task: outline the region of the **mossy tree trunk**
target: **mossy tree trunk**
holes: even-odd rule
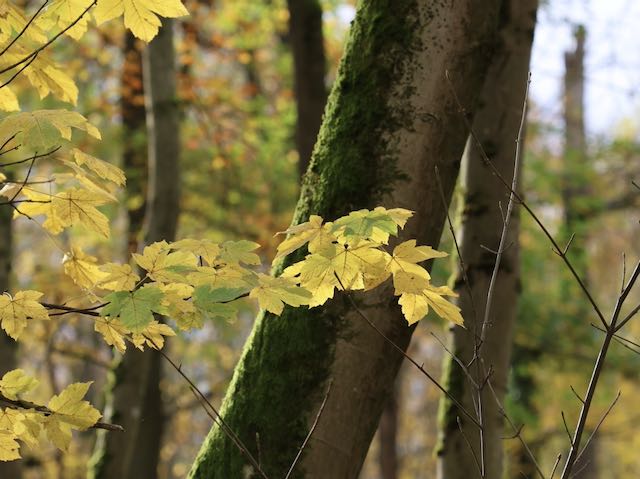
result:
[[[9,291],[12,266],[13,244],[13,234],[12,221],[13,209],[8,205],[2,205],[0,208],[0,294]],[[17,366],[17,343],[2,331],[0,331],[0,377]],[[21,477],[22,465],[22,461],[14,461],[10,462],[0,462],[0,478],[13,478],[18,479]]]
[[[294,218],[294,223],[305,221],[311,213],[331,220],[352,210],[380,205],[407,207],[418,212],[401,237],[437,246],[445,217],[434,176],[434,166],[439,166],[446,197],[452,194],[467,133],[450,90],[452,86],[471,113],[487,69],[494,42],[500,1],[460,1],[453,4],[419,0],[375,0],[360,3],[327,109]],[[254,455],[261,458],[261,465],[269,477],[283,477],[291,464],[331,383],[331,390],[321,419],[292,477],[325,478],[356,478],[403,358],[358,317],[344,297],[339,296],[324,308],[286,310],[280,318],[264,313],[258,317],[231,382],[221,411],[226,421]],[[242,454],[222,430],[214,426],[202,447],[190,473],[191,479],[257,477]],[[406,325],[388,287],[380,294],[357,298],[373,322],[403,349],[407,346],[413,330]],[[450,71],[451,87],[445,79],[445,70]]]
[[[148,180],[146,206],[143,226],[144,244],[162,240],[172,241],[175,237],[179,208],[179,113],[176,98],[173,21],[165,19],[159,33],[143,52],[144,90],[148,144]],[[97,479],[152,479],[156,477],[163,429],[164,418],[160,386],[161,372],[161,356],[153,350],[141,352],[130,346],[116,368],[112,380],[112,421],[122,425],[126,432],[122,434],[109,434],[92,474]],[[130,221],[138,221],[136,216],[130,215]]]
[[[513,213],[497,279],[485,342],[480,349],[481,360],[472,361],[476,354],[487,298],[488,289],[496,259],[494,251],[498,250],[509,193],[484,162],[476,143],[470,137],[464,157],[464,181],[465,199],[460,247],[469,284],[465,284],[464,276],[459,274],[455,287],[467,329],[452,328],[451,351],[465,364],[475,364],[469,369],[479,385],[491,369],[491,383],[501,403],[504,399],[510,364],[513,326],[515,322],[519,285],[519,219],[516,207]],[[480,97],[480,103],[473,125],[484,149],[503,178],[510,182],[513,176],[516,144],[527,78],[538,0],[506,0],[501,11],[500,45],[495,54]],[[438,477],[444,479],[466,479],[478,469],[477,463],[484,464],[485,478],[501,478],[503,462],[503,418],[490,388],[484,386],[481,397],[484,454],[481,450],[480,431],[449,400],[441,399],[440,440],[438,448]],[[445,361],[443,382],[468,410],[477,413],[477,389],[459,366],[449,356]]]
[[[322,28],[322,8],[318,0],[287,0],[290,17],[289,22],[289,40],[292,46],[294,70],[294,84],[296,99],[297,118],[296,127],[296,145],[299,155],[299,171],[301,176],[306,172],[321,123],[327,96],[325,83],[326,63],[324,49],[324,40]]]

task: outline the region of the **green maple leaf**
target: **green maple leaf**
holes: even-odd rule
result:
[[[133,332],[141,332],[154,318],[153,313],[163,313],[161,302],[164,293],[155,285],[146,285],[134,292],[120,291],[109,294],[104,299],[110,303],[103,309],[103,315],[114,317],[119,316],[121,323],[127,328]]]

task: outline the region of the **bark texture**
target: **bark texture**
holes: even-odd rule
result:
[[[423,0],[379,0],[361,2],[347,41],[346,49],[328,104],[311,164],[305,178],[293,223],[303,222],[313,213],[331,220],[352,210],[381,204],[410,208],[418,212],[401,237],[418,239],[422,243],[437,245],[445,219],[434,176],[434,166],[439,167],[447,197],[452,194],[467,133],[444,75],[447,69],[463,104],[472,112],[494,45],[500,0],[441,2]],[[288,469],[313,420],[331,381],[331,392],[319,423],[291,478],[357,478],[382,411],[391,391],[402,358],[354,312],[345,298],[339,296],[326,307],[310,309],[286,309],[280,318],[264,313],[258,317],[231,382],[221,411],[227,423],[257,458],[256,432],[259,436],[262,466],[269,477],[282,477]],[[190,478],[221,478],[258,477],[226,434],[214,425],[190,472]],[[358,299],[371,319],[401,348],[407,348],[411,333],[388,287],[384,292]]]
[[[475,142],[470,137],[464,156],[464,180],[465,200],[460,247],[469,284],[465,284],[463,275],[459,273],[455,288],[467,329],[452,328],[451,351],[465,364],[471,364],[476,352],[476,337],[480,335],[489,286],[496,258],[494,253],[483,248],[497,251],[503,227],[503,216],[508,200],[508,192],[484,162]],[[537,0],[507,0],[503,5],[501,15],[500,45],[493,59],[481,94],[479,107],[473,123],[474,129],[497,170],[510,183],[513,176],[515,152],[527,79],[537,8]],[[449,400],[441,399],[440,440],[438,451],[438,477],[442,479],[465,479],[483,463],[486,478],[501,478],[503,466],[503,418],[489,388],[485,387],[481,396],[484,452],[481,452],[480,431]],[[485,342],[480,351],[483,362],[476,360],[470,371],[479,385],[490,371],[491,383],[500,401],[504,399],[510,366],[512,339],[519,288],[519,217],[515,208],[512,218],[494,292],[493,305]],[[477,413],[477,389],[450,356],[445,361],[443,382],[468,410]],[[462,432],[457,421],[462,423]]]
[[[12,244],[13,240],[12,235],[12,219],[13,209],[8,205],[0,206],[0,294],[10,289],[10,280],[12,268]],[[17,343],[2,331],[0,331],[0,378],[7,372],[17,367]],[[22,461],[13,461],[11,462],[0,462],[0,478],[11,478],[20,479],[22,470]]]
[[[159,33],[143,53],[145,103],[148,138],[148,189],[143,229],[145,245],[162,240],[172,241],[175,237],[179,208],[179,113],[176,98],[174,50],[173,44],[172,21],[164,19]],[[112,380],[112,421],[122,425],[126,431],[123,435],[110,434],[94,470],[95,479],[152,479],[156,477],[164,420],[160,387],[161,369],[161,356],[153,350],[142,352],[130,347],[116,368]]]
[[[399,463],[397,443],[399,406],[398,402],[400,387],[396,384],[382,414],[378,428],[379,446],[379,462],[381,477],[383,479],[397,479],[399,471]],[[399,380],[401,376],[397,378]]]
[[[299,155],[299,171],[301,176],[306,172],[320,127],[327,97],[325,84],[326,62],[324,50],[322,23],[322,9],[319,0],[288,0],[290,41],[292,45],[294,69],[294,84],[296,99],[297,116],[296,131],[296,145]]]

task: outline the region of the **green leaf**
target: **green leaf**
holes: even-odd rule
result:
[[[248,288],[228,288],[224,287],[218,288],[212,288],[206,284],[195,288],[193,296],[193,300],[195,305],[202,310],[209,311],[213,304],[225,303],[236,299],[240,296],[248,292]]]
[[[141,288],[133,292],[121,291],[109,294],[104,299],[110,303],[103,309],[103,315],[112,317],[119,316],[121,323],[127,328],[133,332],[141,332],[154,318],[153,313],[163,313],[161,302],[164,293],[155,285],[146,285]]]

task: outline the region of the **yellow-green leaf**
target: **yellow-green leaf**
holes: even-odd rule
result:
[[[27,319],[33,319],[48,320],[49,318],[47,311],[38,301],[44,294],[38,291],[26,290],[18,292],[12,297],[6,293],[0,296],[0,325],[11,338],[18,339],[27,323]]]

